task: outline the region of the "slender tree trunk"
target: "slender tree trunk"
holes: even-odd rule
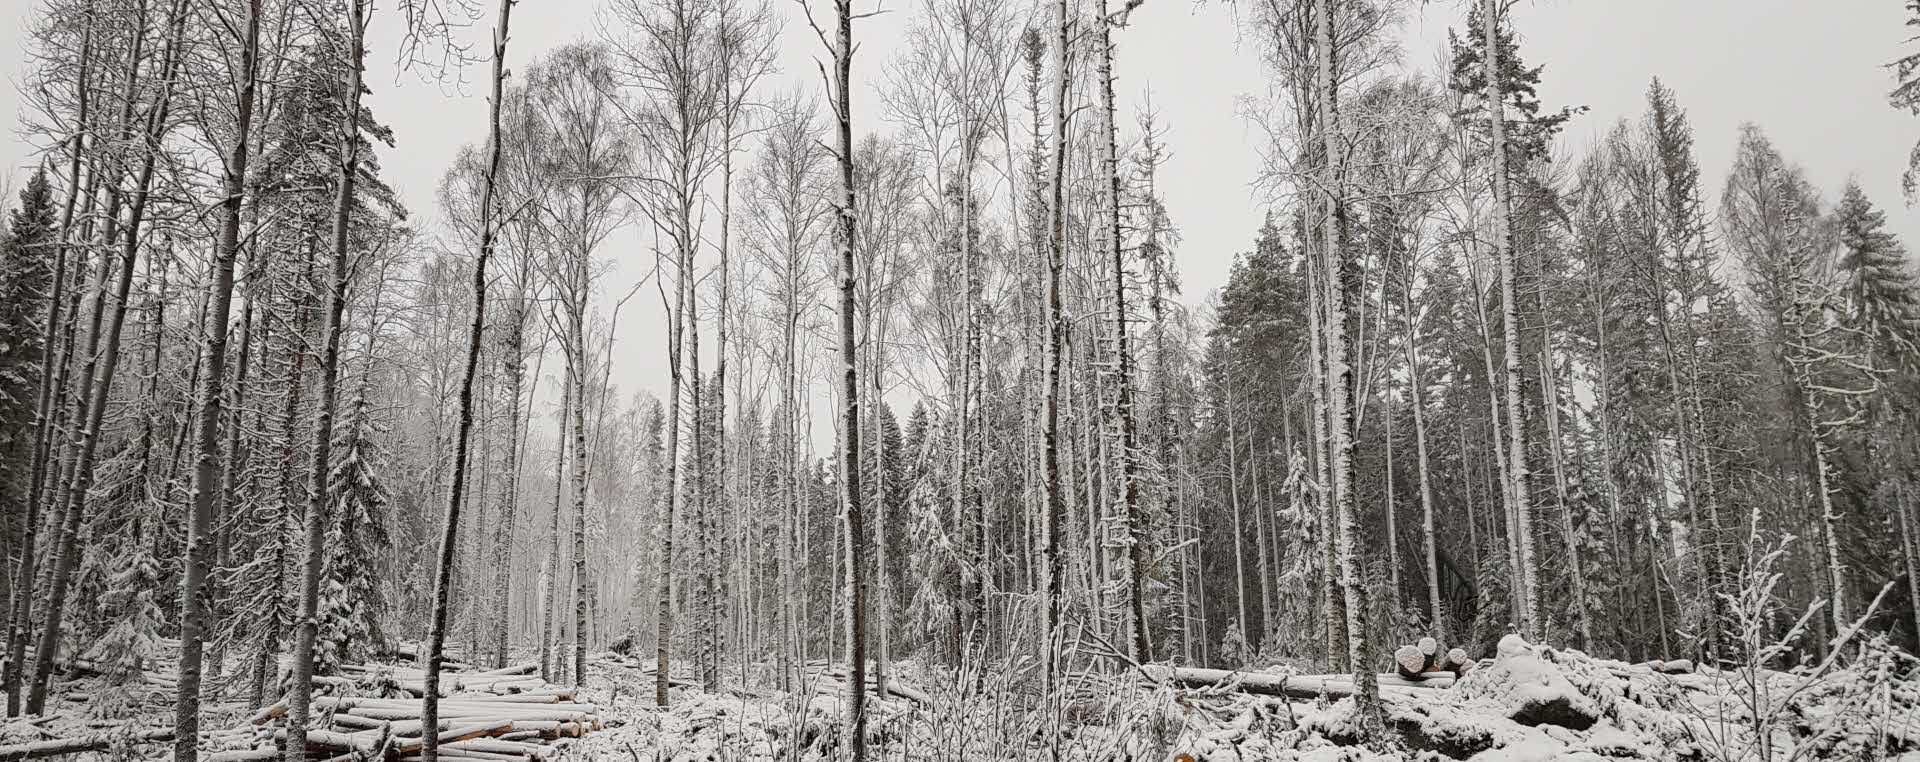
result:
[[[1053,712],[1059,712],[1057,692],[1061,669],[1062,615],[1066,566],[1061,542],[1066,522],[1066,484],[1062,481],[1060,400],[1064,336],[1068,324],[1063,312],[1061,283],[1067,252],[1066,232],[1065,183],[1071,50],[1070,45],[1071,17],[1068,0],[1057,0],[1056,71],[1050,185],[1050,233],[1043,317],[1045,325],[1045,361],[1043,407],[1044,430],[1043,445],[1046,479],[1046,502],[1042,528],[1046,575],[1042,694]],[[1049,756],[1057,761],[1060,753],[1057,739],[1050,741]]]
[[[93,2],[86,4],[86,19],[80,56],[74,133],[69,137],[70,147],[66,188],[59,225],[51,292],[44,319],[41,361],[38,376],[39,397],[35,411],[33,457],[18,552],[19,560],[10,581],[11,600],[8,610],[8,657],[0,684],[6,695],[6,713],[10,717],[20,714],[19,685],[33,593],[35,547],[40,519],[41,500],[53,440],[55,407],[55,368],[61,364],[55,357],[62,307],[66,302],[68,259],[74,248],[72,241],[74,215],[81,183],[82,160],[87,146],[86,133],[90,116],[94,30]],[[84,257],[75,257],[76,269],[83,267]]]
[[[1346,628],[1351,671],[1355,674],[1355,697],[1362,738],[1381,738],[1385,731],[1367,626],[1369,597],[1362,576],[1361,550],[1357,535],[1353,487],[1352,372],[1346,335],[1348,290],[1342,241],[1343,192],[1339,171],[1337,85],[1334,75],[1332,0],[1318,2],[1318,67],[1321,117],[1319,138],[1324,142],[1323,191],[1329,194],[1325,217],[1321,220],[1327,301],[1326,341],[1328,354],[1331,425],[1329,450],[1335,495],[1336,543],[1346,611]]]
[[[1139,497],[1135,416],[1132,386],[1133,360],[1130,346],[1126,286],[1126,269],[1122,246],[1120,212],[1121,197],[1115,97],[1113,89],[1111,28],[1114,24],[1107,10],[1106,0],[1098,0],[1099,81],[1104,112],[1102,158],[1106,201],[1102,223],[1113,278],[1116,403],[1119,433],[1119,481],[1117,491],[1121,498],[1122,520],[1127,533],[1123,578],[1127,611],[1125,618],[1130,658],[1137,663],[1149,662],[1152,652],[1147,628],[1144,587],[1145,554],[1148,535]]]
[[[1483,0],[1482,15],[1485,42],[1486,98],[1491,133],[1492,183],[1494,194],[1494,242],[1500,277],[1505,372],[1504,377],[1506,411],[1507,487],[1517,540],[1519,576],[1515,583],[1521,587],[1520,628],[1527,637],[1536,640],[1542,636],[1538,619],[1539,595],[1532,532],[1532,509],[1528,486],[1529,474],[1526,458],[1526,436],[1521,385],[1521,362],[1515,263],[1511,244],[1512,236],[1510,218],[1511,197],[1507,165],[1500,54],[1497,33],[1501,12],[1498,0]]]
[[[526,362],[523,355],[526,349],[526,275],[522,270],[520,291],[513,296],[513,308],[509,313],[504,351],[507,376],[507,462],[503,465],[507,482],[499,498],[499,522],[493,526],[493,603],[493,667],[500,668],[507,666],[507,646],[511,640],[509,625],[513,617],[513,526],[520,499],[520,390],[526,383]]]
[[[544,560],[541,582],[542,604],[538,625],[541,632],[541,656],[542,670],[549,681],[559,681],[564,669],[557,642],[559,574],[562,505],[565,484],[568,446],[564,432],[573,405],[577,404],[574,398],[572,385],[563,381],[561,385],[563,393],[562,404],[556,419],[556,431],[561,432],[557,437],[553,477],[554,485],[547,554]]]
[[[128,210],[111,315],[102,352],[89,359],[88,365],[100,364],[97,374],[89,372],[82,377],[94,377],[77,453],[66,496],[67,502],[52,551],[56,554],[47,596],[49,608],[37,647],[33,682],[28,696],[27,713],[36,714],[43,712],[48,685],[57,654],[68,588],[78,560],[77,539],[83,529],[86,498],[93,485],[99,441],[120,352],[121,340],[140,243],[141,228],[149,200],[162,137],[169,125],[167,120],[180,59],[186,12],[185,0],[177,0],[168,18],[171,29],[163,67],[161,91],[148,111],[144,139],[145,154]]]
[[[364,40],[367,21],[367,0],[348,0],[348,81],[343,106],[331,239],[332,261],[328,302],[322,338],[319,397],[312,429],[313,456],[305,522],[305,554],[301,577],[301,600],[293,662],[293,681],[290,689],[285,758],[288,762],[301,762],[305,758],[320,591],[329,498],[332,432],[337,407],[340,345],[348,279],[348,244],[358,166],[359,116],[364,66]]]
[[[1281,554],[1270,542],[1277,539],[1278,527],[1274,526],[1261,491],[1258,447],[1250,441],[1248,457],[1250,492],[1250,500],[1256,533],[1256,560],[1255,575],[1259,589],[1260,627],[1248,629],[1248,644],[1253,653],[1259,653],[1276,627],[1278,606],[1273,599],[1278,595],[1275,564]]]
[[[85,354],[78,353],[77,325],[84,296],[77,287],[64,322],[68,331],[55,379],[56,413],[63,425],[42,430],[45,453],[35,456],[43,461],[54,457],[54,428],[69,428],[81,422],[96,368],[110,257],[103,255],[90,288],[94,296]],[[14,597],[7,668],[1,685],[9,697],[9,716],[16,714],[26,665],[26,650],[32,624],[32,605],[40,576],[36,574],[37,556],[30,552],[23,555],[13,587],[23,593]],[[69,431],[56,461],[46,462],[36,469],[47,484],[29,497],[37,505],[43,502],[55,509],[47,528],[55,532],[49,554],[57,552],[58,531],[65,526],[66,491],[74,453],[73,433]],[[137,5],[136,23],[125,64],[126,72],[116,125],[116,145],[131,144],[140,66],[147,36],[148,10],[144,1]],[[120,186],[124,176],[124,148],[116,148],[116,153],[102,161],[105,171],[96,165],[94,176],[106,174],[106,205],[99,239],[105,252],[112,249],[123,192]],[[68,364],[85,357],[77,389],[67,389]],[[89,257],[84,249],[74,265],[76,282],[85,278]],[[40,533],[38,515],[30,541]],[[43,651],[36,654],[36,660],[53,658]],[[29,513],[41,513],[30,506]]]
[[[1404,346],[1408,367],[1409,402],[1413,416],[1422,517],[1422,560],[1426,573],[1426,592],[1431,632],[1444,640],[1448,623],[1440,591],[1440,574],[1434,517],[1434,503],[1430,475],[1426,420],[1424,406],[1424,389],[1418,345],[1418,333],[1412,295],[1412,283],[1415,275],[1411,264],[1406,283],[1404,321]]]
[[[1542,411],[1547,417],[1549,444],[1562,531],[1568,554],[1570,584],[1574,598],[1573,611],[1581,648],[1591,651],[1594,647],[1593,633],[1588,605],[1586,586],[1586,574],[1573,515],[1565,469],[1565,456],[1560,434],[1560,419],[1556,373],[1550,345],[1542,348],[1541,369]]]
[[[1346,659],[1344,598],[1337,569],[1335,506],[1337,495],[1332,475],[1330,451],[1331,409],[1330,378],[1326,341],[1328,314],[1325,308],[1327,279],[1323,273],[1327,266],[1319,257],[1308,255],[1306,264],[1309,298],[1309,333],[1312,393],[1313,443],[1312,451],[1317,478],[1315,521],[1322,581],[1322,621],[1325,627],[1325,643],[1328,662],[1331,668],[1338,669]]]
[[[833,241],[839,266],[839,373],[840,507],[844,524],[844,625],[848,670],[844,739],[853,762],[865,762],[867,719],[864,699],[866,686],[866,540],[860,482],[860,413],[855,334],[856,266],[854,251],[856,209],[851,101],[851,64],[854,51],[851,0],[835,0],[838,18],[835,42],[831,50],[834,72],[832,105],[836,123],[836,147],[839,185]]]
[[[666,472],[664,486],[666,497],[662,518],[660,572],[658,576],[657,602],[655,700],[657,706],[666,707],[669,701],[671,640],[673,627],[673,575],[676,565],[674,554],[675,518],[680,509],[681,493],[677,483],[679,468],[679,431],[682,403],[681,348],[684,325],[688,321],[686,287],[676,286],[675,303],[670,316],[669,345],[670,399],[666,436]],[[679,277],[684,281],[693,277],[682,257]]]
[[[588,452],[585,422],[586,378],[588,362],[586,336],[586,316],[590,283],[591,252],[583,247],[575,259],[574,291],[578,302],[568,305],[571,315],[568,380],[573,386],[576,403],[571,412],[572,449],[573,523],[572,571],[574,583],[574,622],[572,660],[572,676],[576,685],[584,684],[589,600],[589,586],[585,535],[587,519],[588,475]]]
[[[1402,591],[1401,565],[1399,551],[1399,538],[1395,503],[1394,444],[1394,418],[1391,371],[1385,374],[1383,382],[1385,389],[1382,400],[1382,412],[1384,424],[1385,463],[1384,474],[1384,507],[1389,563],[1389,585],[1388,592],[1390,609],[1398,612]],[[1385,302],[1383,292],[1381,313],[1384,320]],[[1382,329],[1380,338],[1384,339],[1385,333]]]
[[[495,551],[494,591],[496,599],[492,638],[495,650],[493,662],[498,669],[508,665],[512,613],[511,594],[514,531],[519,497],[522,441],[521,399],[525,372],[524,351],[527,296],[525,290],[527,274],[523,265],[519,289],[514,298],[505,346],[506,390],[508,394],[508,431],[505,470],[506,481],[499,507],[499,518],[493,540]]]
[[[1901,531],[1903,564],[1908,583],[1909,603],[1912,610],[1913,625],[1916,638],[1920,638],[1920,543],[1916,542],[1914,521],[1912,476],[1902,476],[1895,492],[1895,508]]]
[[[446,636],[450,584],[464,492],[469,440],[473,423],[473,389],[481,348],[485,316],[486,268],[495,246],[493,210],[501,158],[501,114],[504,80],[506,76],[504,57],[509,37],[510,14],[516,0],[499,0],[498,16],[494,32],[489,115],[487,161],[479,213],[480,245],[473,272],[473,311],[458,405],[459,424],[457,429],[451,487],[437,552],[431,619],[427,646],[422,711],[423,743],[420,754],[424,762],[438,761],[438,732],[440,680]]]
[[[1236,623],[1240,630],[1244,642],[1252,643],[1249,631],[1252,622],[1248,618],[1244,544],[1244,529],[1243,512],[1239,495],[1238,437],[1231,380],[1228,381],[1226,398],[1227,404],[1224,412],[1227,424],[1228,479],[1229,499],[1233,524],[1232,537],[1234,552],[1234,570],[1237,613]],[[1247,666],[1235,663],[1234,667]]]
[[[215,499],[225,492],[215,481],[220,475],[216,461],[222,460],[219,440],[235,260],[239,250],[239,233],[249,165],[262,3],[258,0],[248,0],[241,52],[235,136],[225,168],[221,220],[204,328],[207,337],[204,358],[207,368],[198,391],[195,467],[185,569],[182,579],[180,630],[181,649],[175,705],[175,759],[186,762],[196,759],[204,644],[211,605],[202,590],[207,587],[211,561]],[[245,374],[247,341],[243,340],[239,373]],[[229,447],[227,459],[235,455]]]
[[[1819,413],[1809,401],[1803,403],[1813,457],[1815,497],[1819,512],[1819,525],[1828,585],[1831,598],[1831,620],[1834,633],[1844,632],[1851,623],[1851,611],[1848,600],[1847,573],[1840,548],[1839,531],[1839,518],[1833,498],[1836,488],[1834,482],[1833,448],[1817,419]],[[1810,400],[1811,385],[1803,372],[1800,394],[1804,400]]]

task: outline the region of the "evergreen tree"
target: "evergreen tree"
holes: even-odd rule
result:
[[[1920,286],[1905,248],[1893,234],[1885,229],[1885,213],[1875,208],[1856,181],[1849,180],[1832,215],[1841,248],[1841,258],[1847,314],[1857,329],[1871,336],[1881,357],[1912,359],[1920,349]]]
[[[19,195],[19,206],[11,211],[9,227],[0,231],[0,508],[6,517],[5,533],[9,540],[33,528],[16,525],[26,514],[27,493],[31,479],[35,420],[40,391],[42,365],[45,360],[44,327],[47,303],[51,296],[56,248],[55,211],[45,170],[36,172]]]
[[[1538,92],[1545,64],[1528,67],[1519,55],[1514,30],[1510,24],[1501,24],[1498,33],[1501,91],[1506,102],[1506,140],[1510,172],[1517,180],[1527,174],[1527,167],[1532,161],[1548,159],[1553,141],[1568,120],[1587,109],[1583,106],[1566,107],[1543,114]],[[1486,114],[1484,99],[1476,102],[1471,99],[1480,98],[1487,88],[1486,71],[1482,63],[1486,48],[1481,2],[1474,2],[1468,13],[1464,40],[1456,30],[1448,29],[1448,41],[1452,65],[1447,81],[1448,88],[1468,97],[1467,112],[1455,116],[1479,124],[1484,129]]]
[[[351,419],[334,444],[335,461],[329,476],[330,514],[334,521],[328,529],[315,650],[315,674],[334,674],[341,665],[364,659],[386,640],[380,623],[387,607],[377,574],[379,560],[387,557],[392,543],[387,524],[387,507],[392,498],[383,476],[386,454],[376,439],[385,429],[367,416],[367,398],[363,391],[355,401]]]

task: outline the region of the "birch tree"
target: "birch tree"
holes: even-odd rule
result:
[[[474,381],[479,361],[485,315],[487,281],[486,266],[495,246],[493,208],[501,155],[501,113],[504,83],[508,73],[504,61],[514,0],[500,0],[492,41],[492,70],[490,86],[487,161],[479,218],[480,246],[475,260],[472,281],[473,311],[458,405],[459,426],[455,437],[453,474],[434,570],[434,590],[427,648],[422,715],[422,727],[437,728],[443,652],[446,638],[451,578],[466,482],[465,477],[473,418]],[[425,732],[420,756],[428,762],[438,760],[438,732]]]

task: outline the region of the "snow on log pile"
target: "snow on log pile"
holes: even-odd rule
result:
[[[578,701],[575,688],[547,684],[532,663],[498,670],[443,672],[436,730],[442,758],[531,762],[552,757],[558,745],[603,728],[598,706]],[[418,759],[426,731],[422,721],[425,672],[416,668],[376,664],[343,666],[341,675],[316,677],[307,742],[312,759],[352,758],[408,762]],[[16,720],[6,726],[6,744],[0,746],[0,762],[87,752],[114,752],[173,740],[171,727],[140,726],[132,722],[93,731],[63,723],[54,731],[54,716]],[[285,742],[288,702],[284,698],[253,713],[236,727],[201,733],[202,759],[211,762],[241,762],[279,759]]]
[[[556,751],[551,740],[581,737],[602,727],[598,706],[576,701],[576,689],[546,684],[532,664],[487,671],[442,673],[436,732],[442,758],[532,761],[546,759]],[[421,717],[424,710],[425,672],[415,668],[370,665],[344,667],[341,672],[352,679],[333,681],[327,688],[336,693],[314,696],[313,708],[320,730],[308,730],[307,743],[318,759],[346,754],[403,762],[418,759],[427,731]],[[285,700],[256,713],[251,722],[262,729],[257,743],[263,750],[284,745],[286,730],[284,726]]]
[[[704,692],[697,681],[674,677],[671,704],[666,710],[655,707],[652,661],[604,652],[588,660],[597,696],[608,696],[607,731],[588,735],[547,762],[644,759],[677,762],[710,762],[716,760],[784,762],[795,759],[824,762],[841,759],[838,747],[844,716],[847,674],[843,664],[807,663],[791,677],[792,692],[782,692],[772,685],[748,688],[724,677],[717,693]],[[888,697],[879,697],[873,671],[869,669],[866,707],[877,750],[904,733],[907,721],[942,709],[934,695],[891,671],[887,678]],[[904,758],[914,760],[930,758],[922,745]],[[899,753],[876,753],[873,758],[900,759]]]
[[[1411,688],[1383,679],[1381,692],[1391,732],[1388,739],[1362,738],[1354,719],[1351,679],[1255,673],[1206,674],[1221,671],[1157,668],[1165,686],[1174,686],[1185,727],[1173,751],[1210,762],[1323,758],[1335,749],[1367,745],[1379,751],[1381,759],[1617,759],[1682,760],[1759,758],[1890,758],[1920,751],[1920,682],[1913,657],[1891,649],[1864,650],[1851,665],[1825,673],[1737,670],[1668,674],[1677,664],[1634,665],[1591,658],[1579,652],[1530,645],[1514,634],[1500,641],[1496,654],[1443,688]]]

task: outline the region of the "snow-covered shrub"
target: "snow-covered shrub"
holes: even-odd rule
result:
[[[1688,706],[1690,725],[1709,743],[1703,744],[1710,757],[1726,762],[1754,760],[1765,762],[1835,758],[1882,758],[1920,747],[1920,733],[1908,727],[1920,712],[1916,694],[1914,657],[1891,648],[1882,636],[1855,644],[1886,590],[1853,623],[1826,645],[1826,656],[1816,661],[1801,658],[1816,619],[1825,608],[1825,601],[1815,600],[1783,631],[1777,630],[1784,604],[1777,590],[1784,575],[1774,570],[1794,538],[1788,537],[1755,558],[1737,591],[1723,593],[1740,662],[1723,669],[1703,670],[1703,689],[1693,692],[1694,701]]]

